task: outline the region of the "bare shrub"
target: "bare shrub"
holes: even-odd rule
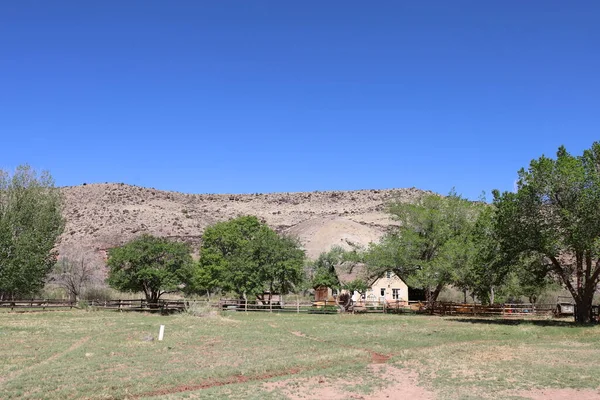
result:
[[[72,301],[78,301],[84,289],[91,284],[99,282],[99,274],[102,267],[101,263],[93,254],[93,252],[78,247],[74,247],[68,249],[61,254],[50,275],[50,282],[66,290]]]

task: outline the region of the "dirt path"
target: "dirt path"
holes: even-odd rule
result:
[[[162,396],[170,394],[187,392],[207,389],[241,383],[263,381],[275,378],[289,376],[291,380],[296,375],[301,373],[326,369],[334,366],[334,362],[319,364],[319,366],[308,368],[293,368],[269,374],[254,376],[243,376],[239,375],[220,380],[209,380],[196,384],[184,384],[170,388],[160,389],[135,395],[129,398],[136,399],[146,397]],[[354,347],[335,343],[330,344],[352,349],[366,351],[371,357],[372,364],[382,364],[388,361],[390,356],[374,352],[368,349]],[[322,339],[309,336],[299,331],[290,331],[289,333],[295,336],[314,341],[329,343]],[[279,329],[279,326],[272,324],[268,325],[275,329]]]
[[[290,400],[322,399],[333,400],[358,399],[380,400],[399,399],[422,400],[432,400],[436,398],[435,394],[417,385],[417,372],[404,370],[388,364],[371,364],[367,366],[368,372],[382,379],[382,387],[368,394],[357,393],[354,388],[358,385],[368,384],[367,378],[358,378],[351,381],[325,376],[297,379],[289,379],[281,381],[264,383],[263,388],[269,392],[277,391]]]
[[[180,393],[206,389],[241,383],[260,381],[286,376],[293,376],[308,371],[328,368],[333,366],[333,364],[325,364],[316,368],[293,368],[269,374],[254,376],[246,376],[238,375],[222,380],[207,380],[198,384],[185,384],[169,388],[155,390],[153,391],[130,396],[127,398],[135,399],[147,397],[162,396],[170,394]]]

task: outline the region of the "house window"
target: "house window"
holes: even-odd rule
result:
[[[392,296],[394,300],[399,300],[400,298],[400,289],[392,289]]]
[[[387,271],[386,274],[387,279],[390,279],[391,277],[391,271]]]
[[[383,298],[385,295],[385,288],[381,288],[380,293]]]

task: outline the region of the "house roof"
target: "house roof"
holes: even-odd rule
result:
[[[343,285],[347,284],[355,280],[360,279],[368,283],[369,279],[367,275],[367,269],[365,264],[359,263],[345,262],[335,266],[335,271],[339,281]]]
[[[368,270],[366,264],[349,262],[345,262],[335,266],[334,268],[340,284],[344,285],[349,283],[355,280],[360,279],[364,281],[367,285],[371,285],[380,278],[385,275],[382,273],[374,275],[369,275]]]

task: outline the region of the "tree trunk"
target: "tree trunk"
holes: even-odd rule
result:
[[[576,298],[575,317],[575,322],[583,324],[587,324],[591,322],[592,308],[593,295],[591,296],[583,296],[577,299]]]
[[[492,306],[495,302],[495,295],[494,288],[495,287],[491,286],[490,291],[490,303]]]
[[[149,308],[150,308],[154,309],[159,308],[158,302],[159,296],[158,292],[154,292],[154,291],[150,293],[150,296],[146,295],[146,299],[148,303]]]
[[[427,308],[432,315],[434,311],[434,304],[437,300],[438,297],[440,293],[443,288],[444,284],[441,283],[437,285],[433,291],[427,290]]]

